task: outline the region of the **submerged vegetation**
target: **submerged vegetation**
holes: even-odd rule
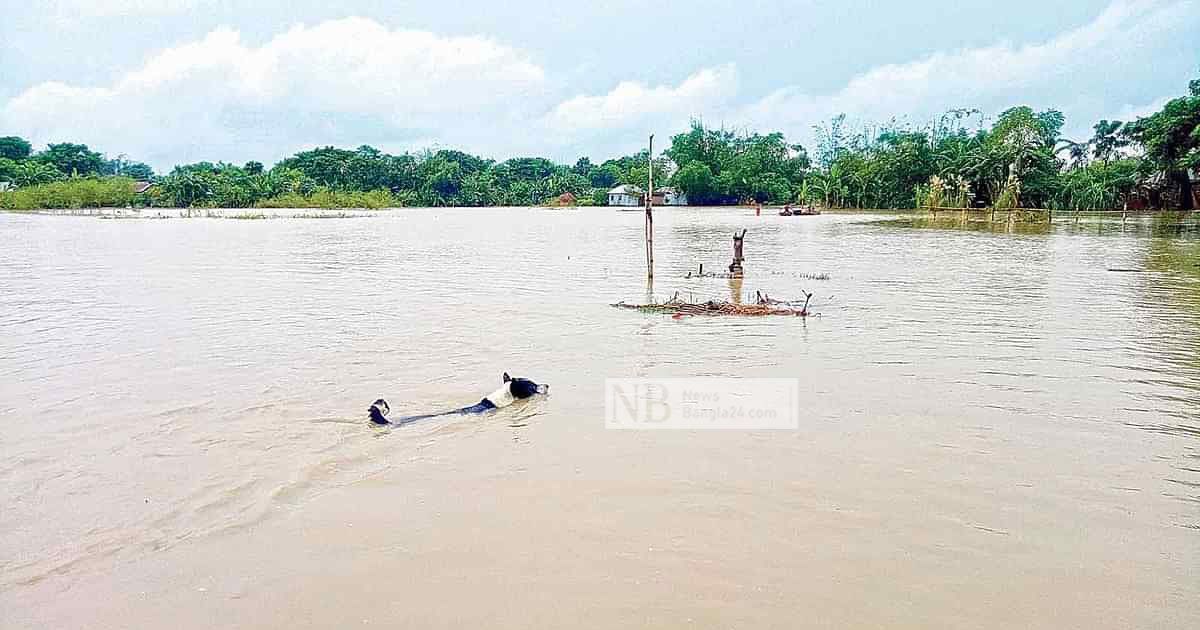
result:
[[[126,177],[110,177],[106,178],[86,177],[78,177],[59,181],[19,188],[0,194],[0,208],[11,210],[25,210],[59,208],[71,209],[105,207],[124,207],[132,204],[135,199],[135,181]]]
[[[332,190],[324,187],[320,187],[310,193],[289,192],[256,201],[254,205],[258,208],[320,208],[324,209],[351,208],[379,209],[406,206],[404,197],[395,195],[384,188],[365,192]]]
[[[978,110],[951,110],[927,127],[895,124],[851,131],[843,115],[815,127],[818,140],[812,155],[801,145],[788,143],[782,133],[759,134],[707,128],[697,121],[655,160],[656,180],[684,192],[692,205],[795,202],[845,208],[968,208],[1080,210],[1132,207],[1193,209],[1193,173],[1200,175],[1200,82],[1191,82],[1188,95],[1168,101],[1159,112],[1128,122],[1102,120],[1094,126],[1094,136],[1082,142],[1061,137],[1065,119],[1059,111],[1013,107],[989,124]],[[554,204],[605,205],[609,188],[623,184],[639,187],[647,181],[649,155],[645,152],[593,164],[586,156],[567,166],[538,156],[497,161],[450,149],[393,155],[365,145],[353,150],[325,147],[297,153],[268,169],[256,161],[240,165],[206,162],[178,166],[157,178],[147,165],[120,157],[111,160],[81,144],[52,144],[37,154],[22,137],[0,137],[0,191],[0,208],[19,209],[145,206],[213,208],[379,208],[403,206],[485,206]],[[154,182],[146,191],[134,181]]]

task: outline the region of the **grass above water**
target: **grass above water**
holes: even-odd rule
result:
[[[310,194],[288,193],[260,201],[254,205],[258,208],[281,208],[362,209],[384,209],[404,206],[404,200],[395,196],[386,190],[376,190],[365,192],[355,192],[337,191],[321,188]]]
[[[97,178],[93,177],[76,177],[65,180],[24,187],[0,193],[0,209],[15,211],[29,211],[59,209],[150,207],[163,207],[164,196],[156,194],[156,187],[145,193],[135,193],[135,180],[122,177]],[[406,206],[406,199],[382,189],[363,192],[353,191],[339,191],[319,187],[308,193],[286,193],[258,201],[252,205],[256,208],[297,209],[366,209],[371,210]],[[192,208],[199,211],[208,207],[205,203],[197,203]]]
[[[114,177],[101,179],[97,178],[75,178],[39,185],[20,188],[0,193],[0,208],[7,210],[22,211],[45,209],[71,209],[113,207],[127,207],[135,202],[134,181],[128,178]]]

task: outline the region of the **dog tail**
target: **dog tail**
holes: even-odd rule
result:
[[[455,412],[448,412],[431,414],[397,417],[389,418],[390,407],[385,399],[376,399],[368,409],[368,415],[371,422],[378,425],[402,425],[414,421],[437,417]]]
[[[385,399],[376,399],[371,405],[368,411],[370,421],[376,424],[390,424],[390,421],[386,417],[391,410]]]

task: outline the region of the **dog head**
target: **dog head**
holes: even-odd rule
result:
[[[386,417],[390,411],[388,403],[383,399],[378,399],[371,404],[368,411],[370,420],[374,423],[379,424],[390,424]]]
[[[531,380],[519,377],[513,379],[506,371],[502,377],[503,382],[508,385],[509,391],[515,399],[519,400],[528,398],[536,394],[547,394],[550,386],[543,384],[539,384]]]

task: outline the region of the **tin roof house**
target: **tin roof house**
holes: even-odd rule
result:
[[[668,206],[687,206],[688,202],[686,194],[672,187],[663,187],[656,190],[654,194],[654,204]]]
[[[629,185],[620,185],[609,190],[607,194],[609,206],[640,206],[643,202],[643,192],[639,188]]]

